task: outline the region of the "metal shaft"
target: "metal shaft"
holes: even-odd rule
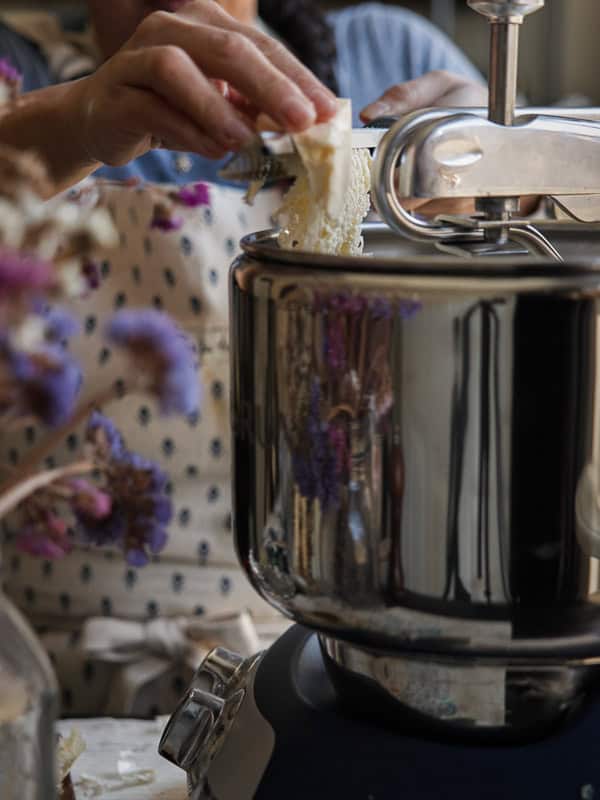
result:
[[[492,21],[491,27],[490,67],[489,82],[489,120],[499,124],[509,126],[513,124],[515,116],[517,89],[520,23],[512,21]]]

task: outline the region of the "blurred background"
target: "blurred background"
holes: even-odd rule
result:
[[[600,47],[598,41],[600,26],[600,0],[546,0],[546,8],[524,25],[522,39],[520,89],[531,103],[578,102],[583,95],[589,102],[600,104]],[[464,49],[483,72],[487,71],[487,50],[488,34],[486,22],[468,8],[465,0],[407,0],[402,3],[390,3],[408,7],[428,17],[441,27]],[[81,0],[0,0],[0,9],[18,10],[59,8],[68,12],[80,6]],[[353,4],[347,0],[321,0],[324,8],[337,8]]]

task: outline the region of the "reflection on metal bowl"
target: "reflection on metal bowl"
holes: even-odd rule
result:
[[[371,226],[366,233],[365,257],[348,259],[280,252],[271,233],[258,234],[244,241],[245,253],[232,269],[232,309],[235,530],[239,557],[257,591],[288,616],[343,644],[395,653],[514,659],[584,660],[600,656],[599,570],[600,542],[599,379],[600,237],[563,234],[564,265],[509,256],[495,259],[453,259],[397,238],[387,229]]]

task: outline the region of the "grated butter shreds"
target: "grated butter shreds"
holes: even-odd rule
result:
[[[279,245],[285,249],[296,249],[308,252],[344,255],[359,255],[362,251],[361,223],[369,211],[370,171],[371,161],[369,150],[352,150],[352,112],[350,100],[339,99],[338,112],[330,122],[317,125],[305,132],[293,137],[300,158],[301,166],[295,182],[275,216],[282,230],[279,236]]]
[[[361,232],[361,225],[370,208],[370,198],[371,158],[368,150],[354,150],[351,157],[350,180],[345,196],[342,211],[339,217],[334,217],[327,211],[327,198],[323,196],[315,196],[311,190],[307,171],[299,175],[276,214],[276,220],[282,229],[278,238],[280,246],[284,249],[336,255],[361,255],[363,248],[363,238]]]

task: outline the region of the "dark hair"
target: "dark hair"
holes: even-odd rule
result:
[[[329,88],[338,94],[338,88],[335,70],[337,51],[334,32],[323,11],[315,0],[259,0],[259,13],[264,22],[279,36],[304,64],[316,74]]]

